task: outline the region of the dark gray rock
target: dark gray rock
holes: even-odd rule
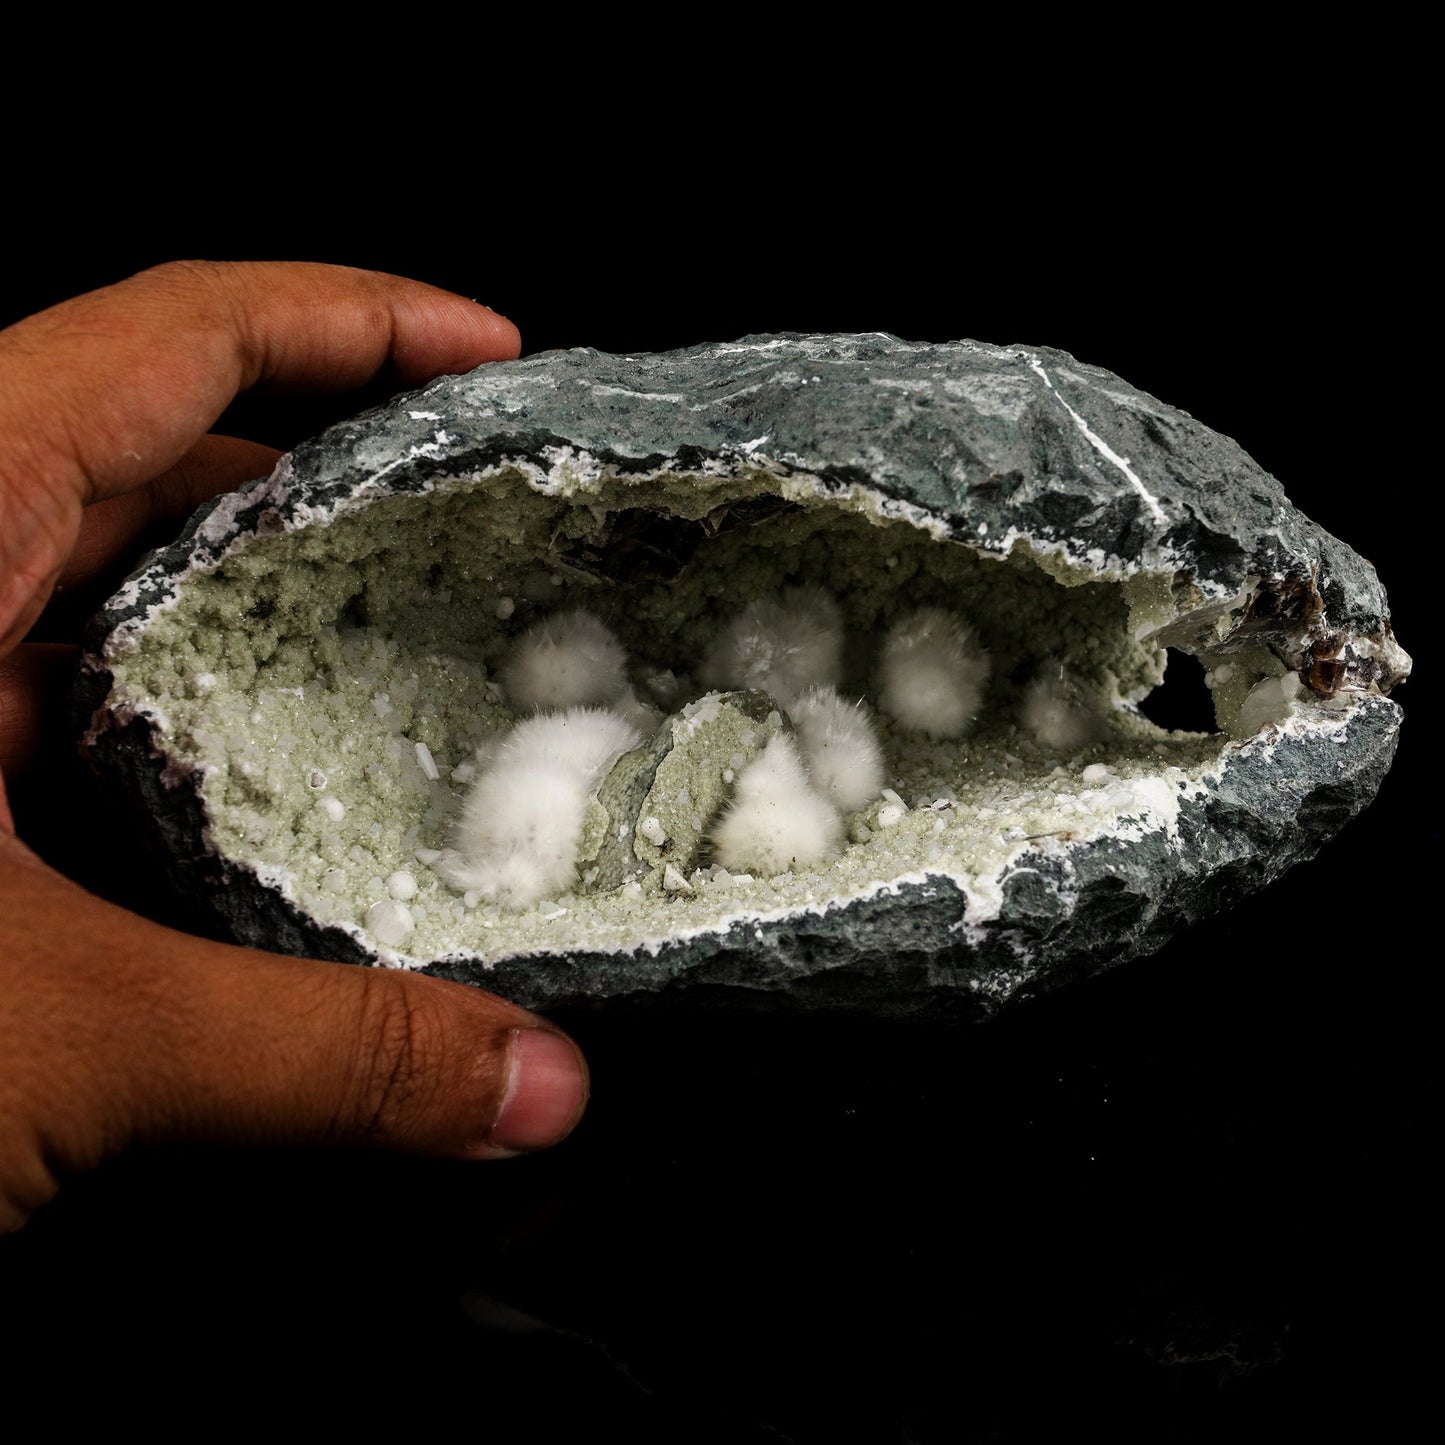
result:
[[[201,510],[181,539],[130,580],[94,625],[82,699],[92,757],[139,795],[161,833],[181,886],[207,893],[243,942],[362,963],[376,955],[357,930],[321,922],[281,896],[256,867],[213,850],[194,760],[176,749],[156,711],[137,708],[113,687],[112,666],[180,590],[252,537],[323,525],[382,496],[420,495],[457,478],[520,467],[535,486],[568,487],[603,474],[687,486],[686,478],[754,473],[803,481],[822,499],[864,488],[882,513],[930,521],[937,539],[1000,555],[1022,537],[1063,566],[1114,581],[1155,575],[1172,601],[1151,640],[1220,658],[1267,653],[1304,687],[1294,721],[1224,751],[1207,793],[1182,800],[1175,832],[1144,828],[1032,853],[1002,873],[1002,906],[991,914],[943,874],[785,919],[737,920],[650,948],[434,958],[427,972],[485,986],[530,1007],[676,992],[771,1004],[986,1015],[1004,1003],[1158,948],[1174,931],[1312,854],[1374,795],[1393,755],[1400,711],[1384,695],[1407,672],[1373,568],[1291,506],[1279,485],[1234,443],[1113,376],[1061,353],[957,343],[935,347],[873,336],[761,337],[660,355],[612,356],[585,350],[545,355],[441,380],[302,444],[269,478]]]

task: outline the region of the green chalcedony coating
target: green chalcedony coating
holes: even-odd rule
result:
[[[578,892],[523,918],[469,911],[425,871],[408,961],[536,1005],[674,990],[900,1012],[947,1008],[973,1013],[1158,946],[1173,928],[1307,855],[1374,794],[1392,753],[1399,713],[1382,695],[1406,669],[1370,566],[1304,518],[1238,446],[1104,372],[1059,353],[866,337],[767,337],[659,356],[548,355],[438,382],[303,445],[268,480],[214,505],[119,593],[95,626],[85,699],[92,753],[146,800],[181,878],[206,891],[244,941],[362,962],[379,953],[358,925],[369,885],[446,838],[463,789],[449,775],[511,718],[490,679],[512,636],[551,607],[584,602],[606,617],[642,668],[687,671],[731,608],[788,582],[832,589],[855,638],[874,637],[912,606],[955,605],[970,614],[995,659],[988,715],[966,744],[939,747],[883,729],[891,783],[911,806],[901,820],[875,806],[850,821],[850,845],[831,867],[747,885],[694,872],[689,894],[664,894],[656,846],[630,835],[633,868],[652,865],[642,899],[623,897],[595,810]],[[1223,725],[1239,734],[1251,689],[1273,677],[1303,688],[1296,703],[1248,739],[1162,734],[1126,708],[1158,679],[1164,642],[1204,656]],[[1018,697],[1031,668],[1062,656],[1110,718],[1107,744],[1057,758],[1014,726]],[[655,785],[635,818],[679,816],[677,788]],[[866,644],[848,685],[869,690]],[[417,744],[441,771],[428,780]]]

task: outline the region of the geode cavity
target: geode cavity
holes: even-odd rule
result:
[[[1393,754],[1400,712],[1385,696],[1407,670],[1373,569],[1302,515],[1239,446],[1115,377],[1057,352],[854,336],[786,335],[646,356],[556,352],[443,380],[330,430],[283,459],[272,476],[212,503],[114,597],[94,628],[85,681],[91,755],[143,800],[183,889],[212,903],[241,942],[348,961],[400,965],[480,984],[531,1007],[673,991],[882,1011],[988,1013],[1006,1001],[1159,947],[1174,930],[1310,855],[1374,795]],[[716,628],[746,600],[798,582],[824,586],[840,601],[854,641],[850,687],[870,697],[875,640],[905,611],[940,604],[967,614],[995,659],[985,717],[963,742],[935,743],[884,726],[892,798],[850,817],[844,854],[814,871],[746,881],[705,866],[694,845],[724,766],[696,727],[694,672]],[[637,682],[693,750],[663,744],[601,798],[589,822],[594,867],[569,894],[519,914],[466,904],[421,862],[446,843],[474,752],[512,721],[493,679],[511,637],[549,609],[584,604],[601,615],[628,646]],[[1101,720],[1099,740],[1066,755],[1019,726],[1021,697],[1038,668],[1066,665]],[[1168,647],[1198,655],[1208,672],[1220,731],[1185,734],[1155,728],[1136,706],[1160,680]],[[399,869],[414,876],[416,930],[400,955],[370,937],[365,916]],[[665,811],[693,850],[680,867],[636,823]]]

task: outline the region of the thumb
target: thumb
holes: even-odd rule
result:
[[[11,836],[0,838],[0,1056],[0,1227],[15,1225],[54,1191],[56,1176],[86,1168],[135,1139],[377,1146],[443,1157],[489,1159],[548,1146],[570,1133],[587,1100],[587,1067],[574,1043],[543,1020],[482,991],[418,975],[289,958],[197,939],[157,925],[95,898],[44,865]]]

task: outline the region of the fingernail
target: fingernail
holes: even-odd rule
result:
[[[508,1150],[530,1151],[556,1144],[569,1133],[580,1116],[587,1097],[588,1079],[583,1057],[569,1038],[546,1029],[529,1028],[513,1031],[509,1051],[509,1083],[499,1115],[491,1133],[492,1144]]]

